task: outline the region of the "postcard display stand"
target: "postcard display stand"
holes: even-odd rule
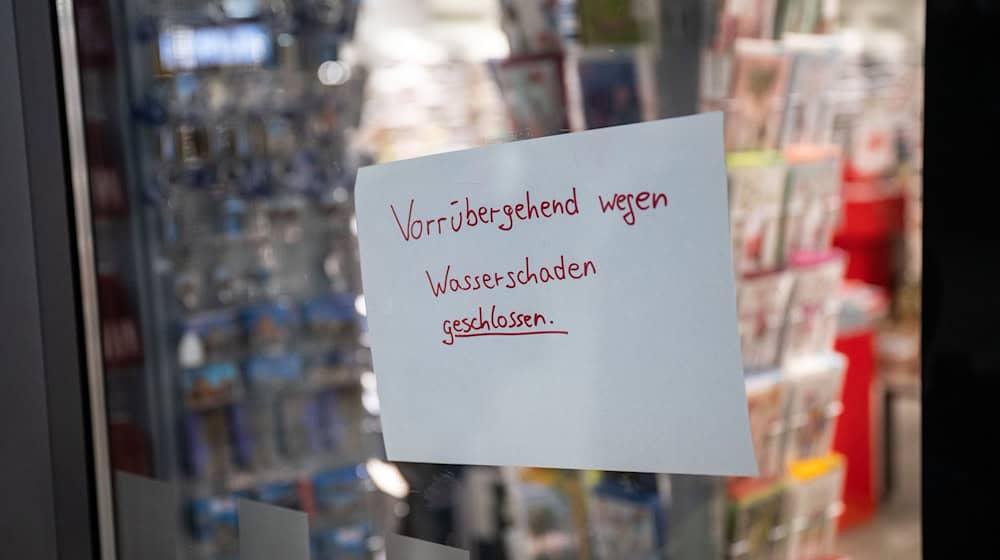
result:
[[[844,476],[844,458],[832,452],[834,429],[842,407],[840,399],[847,360],[833,351],[840,307],[839,297],[846,257],[831,246],[841,212],[842,148],[832,143],[835,100],[827,93],[837,77],[838,57],[836,43],[821,36],[788,36],[781,41],[738,38],[729,45],[717,40],[705,57],[730,70],[720,75],[726,83],[705,88],[706,93],[726,92],[723,98],[704,99],[705,105],[725,110],[734,262],[738,278],[738,308],[752,432],[760,470],[760,478],[729,481],[728,558],[764,558],[817,559],[832,555]]]

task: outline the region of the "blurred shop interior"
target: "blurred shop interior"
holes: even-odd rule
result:
[[[632,559],[806,560],[916,558],[920,555],[920,337],[923,2],[912,0],[74,0],[96,265],[111,468],[171,482],[178,489],[182,559],[237,559],[237,498],[249,498],[308,512],[314,560],[384,558],[385,534],[398,533],[466,549],[478,560]],[[472,147],[701,112],[724,111],[734,265],[748,404],[760,478],[742,479],[677,475],[390,463],[385,460],[379,425],[379,403],[367,339],[353,213],[353,179],[360,166]]]

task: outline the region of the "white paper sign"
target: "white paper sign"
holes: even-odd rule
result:
[[[756,474],[738,340],[721,114],[713,113],[491,146],[362,168],[357,177],[356,207],[367,312],[388,459],[400,461],[731,475]]]

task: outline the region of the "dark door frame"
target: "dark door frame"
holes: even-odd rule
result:
[[[1000,120],[1000,93],[995,62],[1000,49],[1000,2],[988,0],[928,0],[926,16],[924,166],[924,214],[922,324],[922,428],[923,546],[925,559],[996,557],[996,512],[1000,500],[995,463],[1000,395],[1000,250],[1000,191],[997,187]]]
[[[53,4],[34,0],[0,0],[0,269],[0,399],[0,545],[3,557],[45,560],[97,558],[91,447],[81,327],[79,279],[70,195],[63,98]]]

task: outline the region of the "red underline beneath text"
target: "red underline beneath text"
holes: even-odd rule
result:
[[[542,331],[507,332],[488,332],[464,334],[454,334],[455,338],[464,338],[490,336],[519,336],[542,335],[565,335],[569,334],[569,331],[561,330],[546,330]]]

